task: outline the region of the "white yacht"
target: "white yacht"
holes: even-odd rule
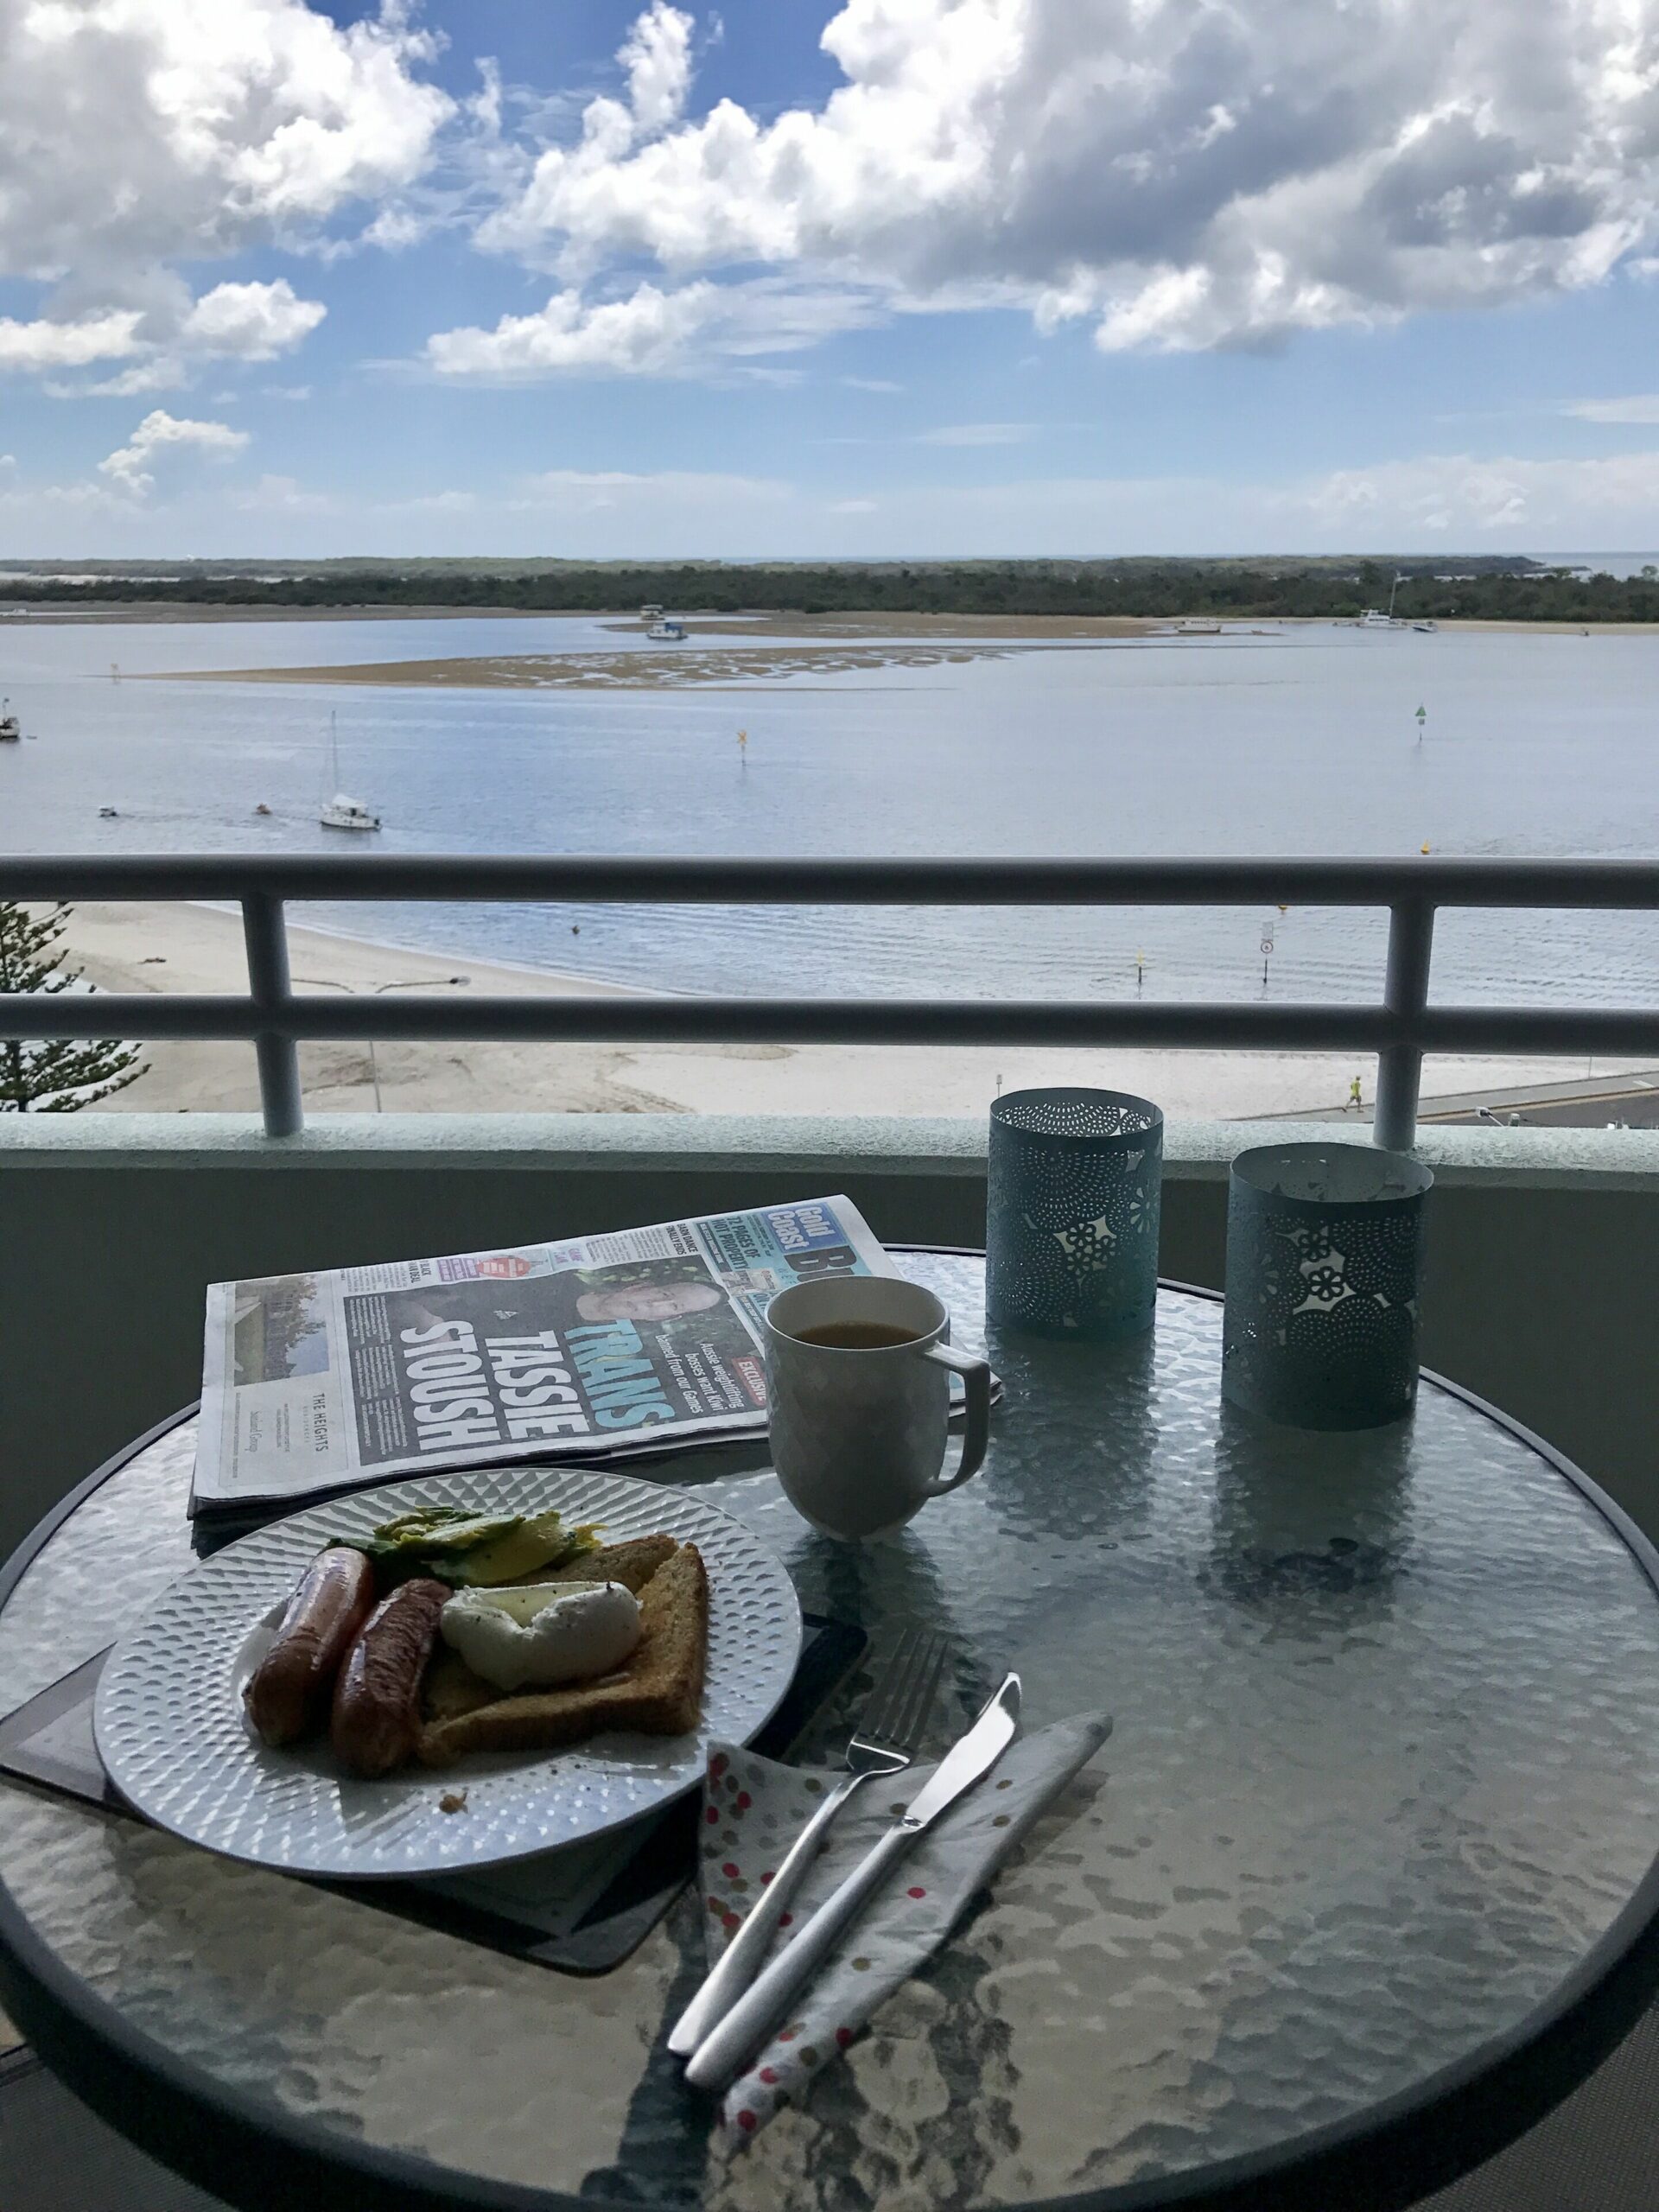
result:
[[[683,624],[674,619],[664,617],[653,622],[645,632],[648,639],[658,641],[683,641],[688,633]]]
[[[336,715],[330,711],[330,754],[334,794],[323,804],[319,817],[321,827],[352,832],[375,832],[382,827],[380,817],[355,798],[347,796],[339,789],[340,772]]]
[[[9,698],[0,699],[0,742],[18,742],[22,736],[19,717],[9,711],[10,704]]]
[[[1392,582],[1387,612],[1374,608],[1365,609],[1358,619],[1358,626],[1363,628],[1402,629],[1408,626],[1404,620],[1396,618],[1394,610],[1399,583],[1408,580],[1402,573],[1395,573]]]
[[[338,791],[321,809],[319,818],[321,826],[336,830],[363,832],[378,831],[381,826],[381,818],[357,800]]]

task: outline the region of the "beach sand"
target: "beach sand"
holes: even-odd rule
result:
[[[1150,641],[1191,645],[1217,642],[1213,631],[1183,632],[1179,619],[852,614],[812,617],[765,613],[723,615],[690,613],[686,639],[653,651],[567,651],[443,657],[363,663],[159,672],[143,680],[359,685],[402,688],[663,690],[741,683],[747,689],[807,677],[898,668],[923,669],[1019,652]],[[1304,626],[1355,627],[1322,617],[1230,620],[1226,638],[1267,638]],[[1440,630],[1577,635],[1579,624],[1446,620]],[[1659,625],[1597,624],[1585,635],[1659,635]],[[620,635],[640,636],[638,620],[607,616],[601,626]],[[788,636],[788,645],[765,641]]]
[[[307,1104],[313,1112],[373,1112],[375,1068],[385,1111],[515,1111],[982,1116],[997,1091],[1039,1084],[1087,1084],[1150,1096],[1176,1117],[1270,1116],[1340,1107],[1357,1073],[1368,1105],[1375,1091],[1375,1062],[1362,1056],[888,1046],[524,1045],[379,1043],[372,1065],[367,1047],[348,1042],[302,1045],[300,1055]],[[247,985],[239,916],[187,904],[143,906],[87,904],[74,909],[67,944],[92,983],[105,990],[241,993]],[[505,968],[459,956],[451,959],[297,928],[289,931],[296,988],[467,979],[456,993],[628,995],[621,988],[569,976]],[[238,1042],[147,1043],[148,1071],[99,1111],[253,1111],[258,1104],[252,1046]],[[1579,1073],[1581,1063],[1460,1058],[1430,1062],[1425,1095],[1446,1095]],[[1630,1064],[1599,1061],[1601,1074]]]

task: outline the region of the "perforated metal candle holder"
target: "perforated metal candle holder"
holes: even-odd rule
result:
[[[992,1108],[988,1159],[987,1308],[992,1324],[1054,1337],[1103,1340],[1130,1336],[1151,1325],[1156,1301],[1163,1115],[1157,1106],[1133,1096],[1080,1088],[1021,1090],[1000,1097]]]
[[[1222,1388],[1224,1397],[1247,1410],[1291,1426],[1319,1430],[1352,1430],[1379,1426],[1406,1415],[1414,1404],[1418,1379],[1418,1332],[1424,1203],[1433,1178],[1410,1156],[1369,1146],[1300,1144],[1249,1150],[1232,1162],[1228,1220]]]

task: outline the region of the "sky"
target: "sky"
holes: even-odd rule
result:
[[[634,0],[0,0],[0,557],[450,554],[663,558],[1629,550],[1659,546],[1659,0],[722,0],[719,8]]]

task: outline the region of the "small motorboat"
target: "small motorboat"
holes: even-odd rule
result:
[[[115,806],[109,804],[100,805],[99,811],[99,817],[106,819],[118,818],[118,810]]]
[[[359,801],[338,791],[322,808],[319,818],[321,826],[334,830],[359,832],[378,831],[381,827],[380,817]]]
[[[9,711],[10,704],[9,698],[0,699],[0,742],[18,742],[22,735],[19,717]]]
[[[256,804],[254,813],[259,817],[270,817],[272,810],[267,803],[261,802]]]
[[[683,624],[671,618],[663,618],[652,623],[646,631],[647,639],[657,641],[683,641],[687,634]]]

